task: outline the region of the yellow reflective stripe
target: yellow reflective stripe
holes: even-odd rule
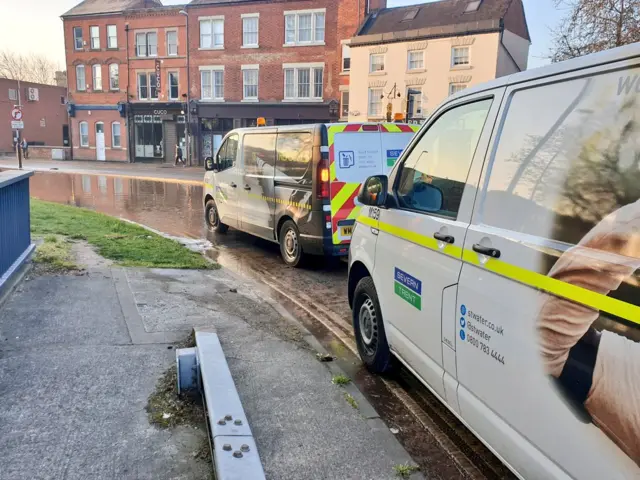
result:
[[[435,238],[419,234],[415,232],[383,222],[378,221],[360,214],[357,220],[360,223],[373,227],[397,237],[402,238],[416,244],[447,255],[458,258],[462,258],[462,248],[454,245],[446,244],[443,250],[438,247],[438,242]]]
[[[330,180],[331,182],[335,181],[337,177],[336,170],[335,162],[334,162],[330,164]]]
[[[354,219],[358,217],[359,213],[360,213],[361,207],[357,206],[356,205],[347,218],[348,219]]]
[[[395,124],[391,123],[384,123],[383,125],[387,130],[387,131],[392,133],[395,132],[400,132],[400,128]]]
[[[535,288],[595,309],[615,315],[640,325],[640,307],[563,281],[507,263],[498,259],[490,259],[482,266],[487,270]],[[464,250],[463,261],[476,265],[481,266],[477,253],[470,250]]]
[[[345,129],[347,125],[345,124],[341,124],[343,125],[338,125],[329,127],[328,130],[328,147],[332,147],[330,146],[333,145],[334,141],[334,137],[336,133],[342,133]]]
[[[340,241],[339,235],[337,229],[334,233],[333,231],[332,239],[333,237],[333,244],[339,244],[341,240]]]
[[[501,260],[489,258],[486,263],[481,264],[477,253],[472,250],[464,250],[460,247],[449,246],[444,249],[448,255],[459,257],[458,251],[462,254],[462,260],[518,282],[603,312],[611,314],[640,325],[640,307],[554,278],[510,264]],[[358,222],[431,249],[439,251],[436,240],[380,221],[362,215],[357,218]]]
[[[414,131],[414,133],[420,130],[421,126],[419,125],[409,124],[410,128]]]
[[[343,207],[345,203],[352,194],[359,188],[360,184],[348,183],[350,184],[345,184],[338,194],[331,200],[331,213],[334,217],[338,211]]]

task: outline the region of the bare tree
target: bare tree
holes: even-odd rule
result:
[[[552,32],[554,43],[551,54],[552,61],[556,62],[640,41],[640,0],[555,0],[556,7],[565,8],[568,12],[558,28]]]
[[[56,64],[45,56],[36,54],[24,55],[6,50],[0,50],[0,78],[6,78],[30,82],[55,85],[55,78]]]

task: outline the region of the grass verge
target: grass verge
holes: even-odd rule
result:
[[[393,467],[395,472],[398,477],[405,479],[410,477],[414,473],[419,471],[419,467],[406,464],[402,464],[400,465],[396,465]]]
[[[71,244],[60,238],[55,235],[47,235],[44,239],[43,243],[37,246],[33,261],[43,269],[50,272],[66,272],[78,270],[78,266],[72,261]]]
[[[188,249],[174,240],[168,239],[135,225],[90,210],[31,199],[31,226],[33,235],[63,235],[73,239],[82,239],[96,247],[99,254],[105,258],[113,260],[122,266],[129,266],[162,268],[207,269],[220,267],[205,260],[203,256]]]

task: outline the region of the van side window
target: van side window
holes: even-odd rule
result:
[[[412,150],[401,168],[396,193],[401,208],[437,214],[455,219],[458,213],[469,169],[492,102],[488,99],[456,107],[444,113],[432,124]],[[435,189],[426,187],[428,183],[442,192],[442,202]]]
[[[266,134],[245,134],[243,138],[243,154],[245,173],[252,175],[262,175],[269,176],[273,175],[273,170],[275,166],[275,158],[276,136],[275,132]]]
[[[277,144],[277,149],[276,178],[287,181],[294,181],[301,184],[312,184],[313,161],[312,134],[304,132],[278,133]]]
[[[238,145],[238,135],[230,135],[225,141],[218,151],[219,165],[220,171],[225,170],[234,166],[236,162]]]

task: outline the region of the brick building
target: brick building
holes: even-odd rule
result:
[[[86,0],[63,15],[68,76],[73,150],[76,159],[136,161],[172,161],[176,143],[185,146],[187,131],[192,133],[193,155],[200,160],[214,152],[223,135],[233,128],[255,125],[257,117],[265,117],[268,124],[277,125],[339,120],[341,100],[348,102],[349,62],[348,39],[354,35],[370,9],[384,8],[387,0],[234,0],[195,0],[184,6],[162,6],[159,0]],[[185,125],[190,113],[191,125]]]
[[[65,104],[66,100],[66,88],[62,87],[24,82],[19,82],[15,80],[0,78],[0,116],[5,124],[0,130],[0,155],[14,152],[13,141],[15,133],[11,128],[11,112],[15,105],[21,103],[23,107],[23,116],[24,128],[22,133],[32,146],[62,147],[69,146],[68,125],[68,118]]]

